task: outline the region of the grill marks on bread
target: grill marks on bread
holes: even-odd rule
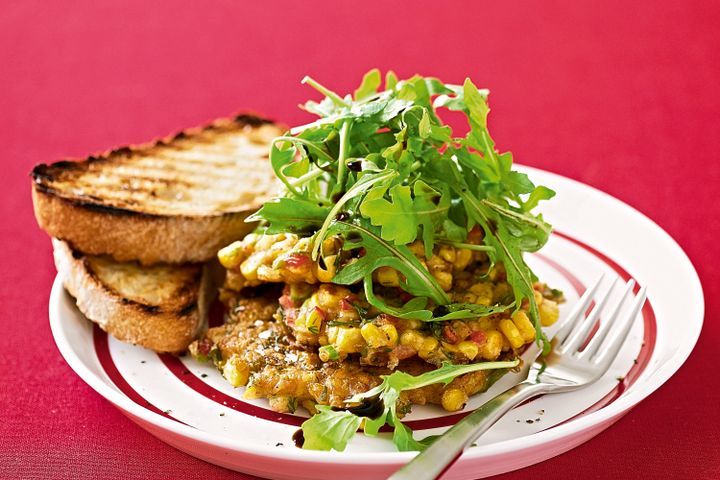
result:
[[[219,249],[241,238],[255,227],[244,219],[277,193],[280,183],[275,177],[267,156],[271,140],[282,133],[281,128],[266,119],[242,114],[234,119],[219,120],[207,126],[188,130],[149,144],[121,148],[78,162],[61,161],[50,165],[38,165],[33,171],[33,200],[38,223],[49,235],[68,242],[77,250],[90,255],[109,255],[119,261],[138,261],[144,265],[163,263],[179,264],[205,262],[215,257]]]
[[[154,215],[214,216],[256,208],[276,193],[277,184],[267,158],[269,141],[281,131],[271,123],[245,123],[246,116],[239,121],[220,121],[203,129],[189,130],[182,135],[147,146],[118,149],[100,157],[94,157],[82,162],[60,162],[50,165],[39,165],[33,172],[34,181],[40,188],[57,196],[87,204],[101,204],[105,207],[129,210]]]

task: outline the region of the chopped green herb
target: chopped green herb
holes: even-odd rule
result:
[[[297,399],[294,397],[290,397],[288,400],[288,410],[290,413],[294,413],[297,409]]]
[[[337,360],[339,357],[339,355],[335,348],[331,345],[326,345],[319,348],[319,355],[322,360],[324,356],[329,360]]]
[[[223,360],[222,358],[222,354],[220,350],[217,346],[218,345],[213,345],[211,349],[208,354],[208,358],[217,366],[219,367]]]
[[[555,300],[559,300],[563,298],[564,296],[564,292],[561,290],[553,288],[553,289],[550,290],[552,296]]]

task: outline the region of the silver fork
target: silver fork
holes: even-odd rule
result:
[[[446,471],[461,455],[462,451],[493,425],[506,413],[519,404],[539,395],[571,391],[593,383],[605,374],[621,349],[633,323],[646,299],[646,287],[641,288],[633,299],[634,279],[626,283],[621,299],[604,319],[597,331],[582,349],[597,322],[600,313],[606,306],[618,280],[614,280],[603,296],[597,299],[594,307],[587,316],[585,314],[603,280],[602,276],[596,283],[585,292],[559,328],[553,341],[553,349],[546,357],[539,358],[539,350],[518,376],[519,383],[493,398],[456,424],[407,464],[388,479],[395,480],[413,480],[436,479]],[[622,315],[624,306],[631,297],[630,308]]]

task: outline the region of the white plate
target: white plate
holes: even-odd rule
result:
[[[565,292],[568,302],[560,309],[563,315],[585,287],[604,273],[606,285],[613,277],[635,278],[640,285],[648,285],[649,300],[634,326],[622,353],[604,379],[580,391],[541,397],[512,410],[472,446],[446,474],[446,479],[477,478],[521,468],[565,452],[601,432],[660,386],[682,365],[696,343],[703,320],[703,294],[696,272],[679,246],[653,222],[627,205],[595,189],[563,177],[536,169],[524,168],[536,182],[557,190],[557,198],[543,206],[544,215],[557,229],[542,254],[527,257],[540,278]],[[110,339],[81,315],[56,278],[50,298],[50,318],[53,335],[64,358],[80,377],[139,425],[167,443],[194,456],[225,467],[264,477],[290,479],[384,478],[415,454],[396,452],[385,434],[373,439],[359,433],[345,452],[313,452],[295,448],[291,439],[303,417],[270,412],[265,401],[246,401],[241,398],[243,389],[232,389],[213,368],[190,360],[160,355]],[[416,407],[407,420],[418,437],[439,433],[463,414],[448,414],[435,407]],[[502,387],[501,382],[485,395],[476,396],[467,407],[471,409]]]

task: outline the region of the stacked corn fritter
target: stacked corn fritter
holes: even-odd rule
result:
[[[305,81],[326,96],[321,102],[307,102],[305,109],[321,118],[273,140],[269,160],[285,189],[280,197],[266,204],[250,219],[262,222],[257,231],[221,250],[218,256],[227,273],[223,297],[231,309],[230,323],[211,332],[191,349],[198,357],[209,356],[235,386],[249,384],[246,396],[267,397],[277,411],[293,411],[300,405],[314,413],[317,405],[346,406],[347,400],[374,388],[386,388],[394,372],[428,374],[436,369],[443,381],[419,381],[418,388],[407,386],[388,396],[394,400],[382,419],[399,429],[397,420],[411,403],[438,403],[451,412],[463,408],[469,396],[487,387],[490,369],[507,368],[508,363],[493,361],[514,359],[528,343],[547,343],[541,328],[557,321],[559,293],[538,282],[522,255],[539,250],[546,242],[552,227],[532,211],[540,201],[553,197],[552,189],[534,185],[525,174],[513,170],[511,153],[498,153],[487,129],[487,91],[479,90],[468,80],[461,86],[444,84],[436,79],[416,76],[401,82],[390,72],[381,91],[379,71],[370,71],[354,94],[342,97],[307,77]],[[442,108],[465,112],[471,131],[458,138],[437,116]],[[259,295],[262,315],[241,305],[247,295]],[[319,417],[332,415],[321,406]],[[321,443],[334,449],[345,444]]]

